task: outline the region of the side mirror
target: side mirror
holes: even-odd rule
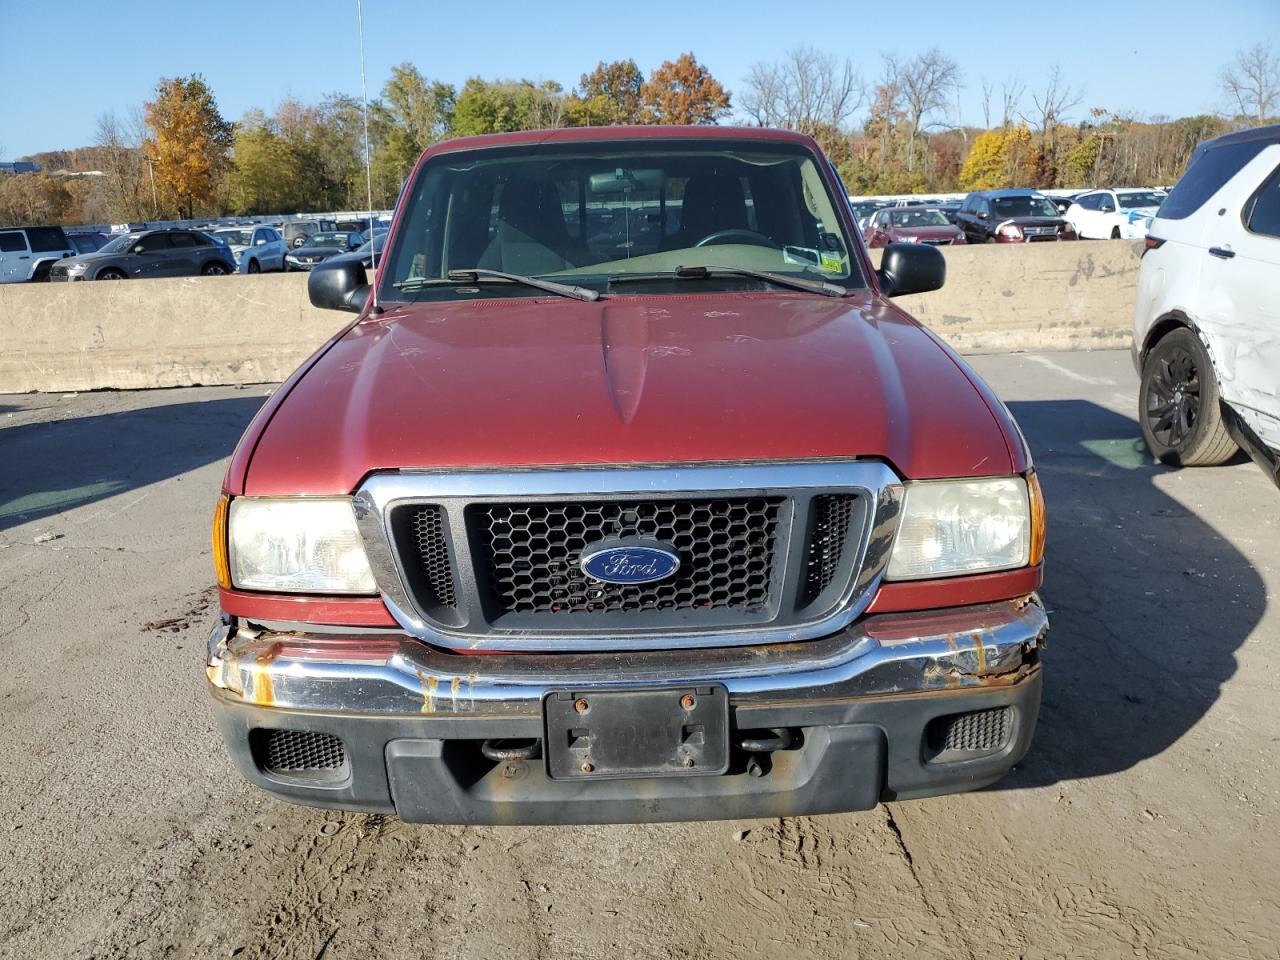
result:
[[[983,220],[988,219],[988,213],[984,211],[980,211],[976,214],[978,218]]]
[[[323,309],[335,309],[358,313],[362,310],[368,297],[370,290],[364,265],[357,260],[335,259],[317,264],[311,271],[308,278],[308,295],[313,306]]]
[[[883,292],[890,297],[927,292],[941,288],[945,282],[946,262],[942,253],[933,245],[910,243],[891,243],[884,248],[880,269],[876,272]]]

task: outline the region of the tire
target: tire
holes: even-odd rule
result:
[[[1112,230],[1110,235],[1110,239],[1116,240],[1121,239],[1121,235],[1119,227],[1115,226]]]
[[[225,264],[217,261],[210,261],[201,268],[201,275],[206,276],[221,276],[226,275],[230,272],[227,268]]]
[[[95,280],[123,280],[127,279],[126,274],[119,270],[114,268],[107,268],[98,273]]]
[[[247,266],[247,273],[252,274],[256,274],[261,272],[261,268],[259,262],[255,259],[251,259]]]
[[[1143,363],[1139,395],[1139,421],[1147,446],[1158,461],[1175,466],[1211,466],[1221,464],[1232,458],[1238,449],[1223,423],[1219,406],[1219,393],[1212,364],[1199,337],[1190,329],[1178,327],[1151,347]]]

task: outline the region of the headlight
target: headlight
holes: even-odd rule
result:
[[[1033,523],[1033,506],[1026,480],[1020,477],[916,482],[905,485],[900,521],[886,576],[890,580],[907,580],[1014,569],[1035,562],[1032,558],[1033,525],[1042,528],[1044,514],[1037,501],[1038,516]]]
[[[1001,225],[997,229],[997,234],[1014,239],[1022,239],[1023,235],[1023,231],[1019,225],[1011,223],[1006,223]]]
[[[230,501],[228,543],[231,583],[238,588],[273,591],[318,593],[374,594],[377,590],[349,499],[309,498],[283,499],[236,498]]]

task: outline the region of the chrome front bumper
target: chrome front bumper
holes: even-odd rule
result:
[[[462,655],[443,651],[403,635],[382,633],[344,635],[256,630],[250,624],[219,622],[210,634],[206,672],[216,698],[275,709],[338,714],[525,718],[537,722],[545,695],[556,689],[620,689],[707,682],[724,684],[736,709],[766,708],[779,704],[813,704],[872,697],[977,690],[1016,684],[1038,669],[1038,655],[1048,628],[1046,613],[1035,594],[1018,600],[917,613],[872,615],[831,636],[811,641],[730,648],[596,653]]]

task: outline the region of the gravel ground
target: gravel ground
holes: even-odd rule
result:
[[[1052,610],[1043,713],[1031,754],[1006,780],[982,793],[887,805],[866,813],[773,821],[578,828],[455,828],[294,807],[256,792],[235,775],[213,727],[201,664],[213,599],[207,526],[226,457],[266,391],[262,387],[0,397],[0,713],[12,738],[0,758],[0,958],[217,957],[265,958],[540,957],[1280,957],[1280,844],[1276,840],[1280,615],[1269,605],[1280,579],[1280,494],[1251,463],[1183,472],[1150,465],[1132,417],[1136,382],[1125,353],[982,356],[973,361],[1018,416],[1036,456],[1051,511],[1046,604]]]

